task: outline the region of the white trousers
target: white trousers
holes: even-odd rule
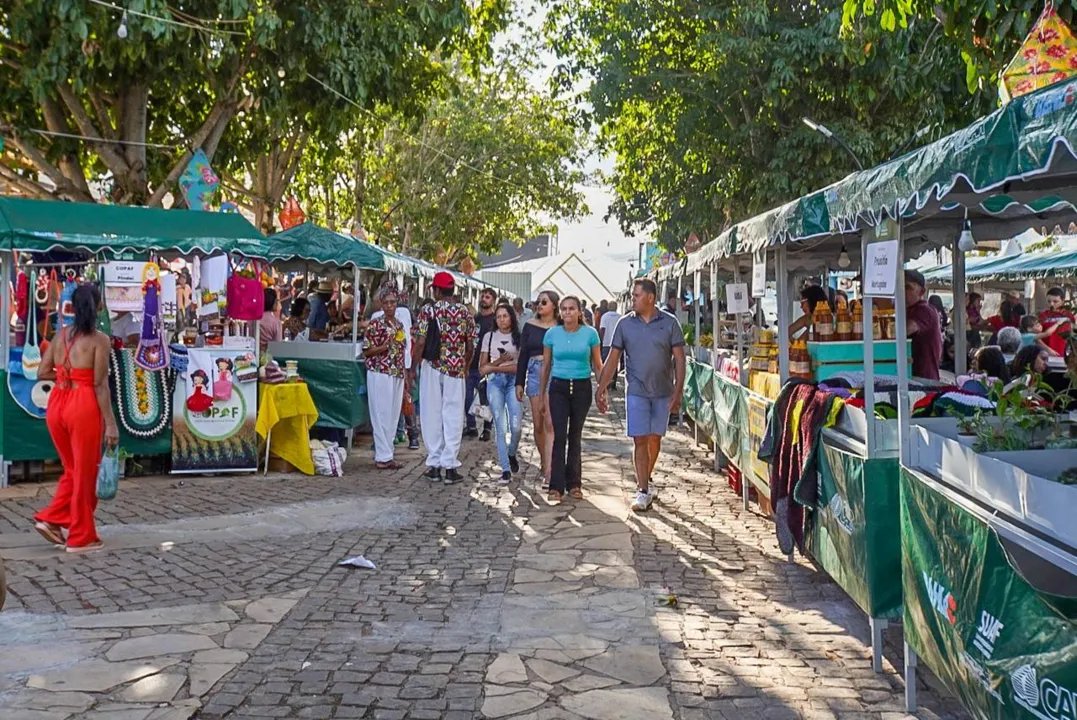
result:
[[[423,361],[420,374],[420,418],[422,437],[427,450],[426,466],[444,469],[458,468],[461,464],[458,458],[464,425],[464,402],[466,386],[465,378],[455,378],[435,370],[428,361]]]
[[[404,388],[404,379],[378,372],[368,372],[367,379],[368,408],[374,441],[374,462],[390,462],[394,456],[394,439],[401,411]]]

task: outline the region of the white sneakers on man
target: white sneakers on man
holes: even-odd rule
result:
[[[634,512],[642,512],[648,510],[652,505],[655,495],[653,488],[646,490],[638,489],[631,507]]]

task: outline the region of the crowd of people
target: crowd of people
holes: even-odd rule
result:
[[[380,311],[364,327],[364,353],[368,370],[368,394],[377,468],[395,469],[394,444],[401,439],[401,425],[407,425],[412,446],[416,448],[419,431],[426,451],[426,479],[450,485],[461,481],[461,448],[464,440],[495,441],[501,483],[508,484],[520,470],[518,454],[526,400],[531,416],[543,487],[550,502],[583,498],[583,425],[593,403],[604,413],[622,366],[626,377],[627,432],[634,442],[637,489],[633,510],[648,510],[654,497],[650,481],[671,412],[678,412],[685,374],[684,339],[677,319],[657,308],[655,283],[643,279],[633,286],[632,311],[622,316],[613,300],[587,307],[579,298],[543,290],[532,303],[510,302],[490,287],[482,291],[474,311],[459,301],[452,275],[439,272],[432,281],[433,297],[422,303],[413,322],[393,282],[386,282],[373,299]],[[417,427],[409,420],[418,414]]]
[[[411,449],[418,449],[420,433],[426,450],[426,479],[450,485],[461,481],[461,446],[464,438],[495,439],[502,483],[508,484],[521,469],[518,457],[525,397],[530,409],[543,487],[550,503],[583,498],[583,425],[593,403],[604,413],[622,367],[626,382],[627,434],[633,439],[637,488],[632,509],[646,511],[655,499],[651,478],[671,413],[678,412],[685,376],[684,339],[677,319],[656,306],[656,286],[651,280],[637,280],[632,291],[632,310],[622,316],[613,300],[587,307],[579,298],[543,290],[532,303],[502,299],[492,287],[482,290],[477,311],[459,302],[453,276],[441,271],[432,280],[433,297],[424,300],[413,315],[401,290],[389,279],[376,290],[371,308],[360,307],[358,331],[362,336],[375,467],[396,470],[395,446],[406,438]],[[112,337],[95,329],[102,302],[95,284],[84,284],[74,292],[74,324],[56,336],[43,355],[38,378],[56,381],[45,419],[65,470],[51,504],[35,516],[35,528],[47,541],[64,546],[70,554],[101,548],[94,523],[96,473],[102,440],[114,447],[119,439],[107,383],[109,347],[137,340],[138,324],[121,316],[111,324]],[[264,288],[264,313],[259,323],[263,352],[273,340],[315,340],[350,331],[354,298],[348,287],[321,282],[306,294],[301,279],[288,285]]]

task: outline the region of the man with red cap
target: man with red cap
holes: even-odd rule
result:
[[[419,379],[421,431],[427,454],[425,478],[450,485],[462,479],[457,469],[461,464],[458,456],[462,438],[465,412],[464,404],[467,374],[473,352],[474,318],[465,306],[453,301],[455,286],[453,276],[446,272],[438,272],[432,280],[436,303],[422,307],[418,317],[413,351],[412,376],[421,363]]]

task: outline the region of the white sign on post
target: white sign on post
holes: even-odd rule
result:
[[[868,244],[865,249],[864,288],[864,294],[868,296],[881,297],[894,297],[897,291],[898,273],[898,240],[887,240]]]
[[[752,297],[759,298],[765,297],[766,293],[766,251],[753,254],[752,281]]]
[[[749,312],[748,287],[746,283],[731,283],[726,286],[727,296],[726,300],[727,306],[727,313],[732,314],[740,314]]]

